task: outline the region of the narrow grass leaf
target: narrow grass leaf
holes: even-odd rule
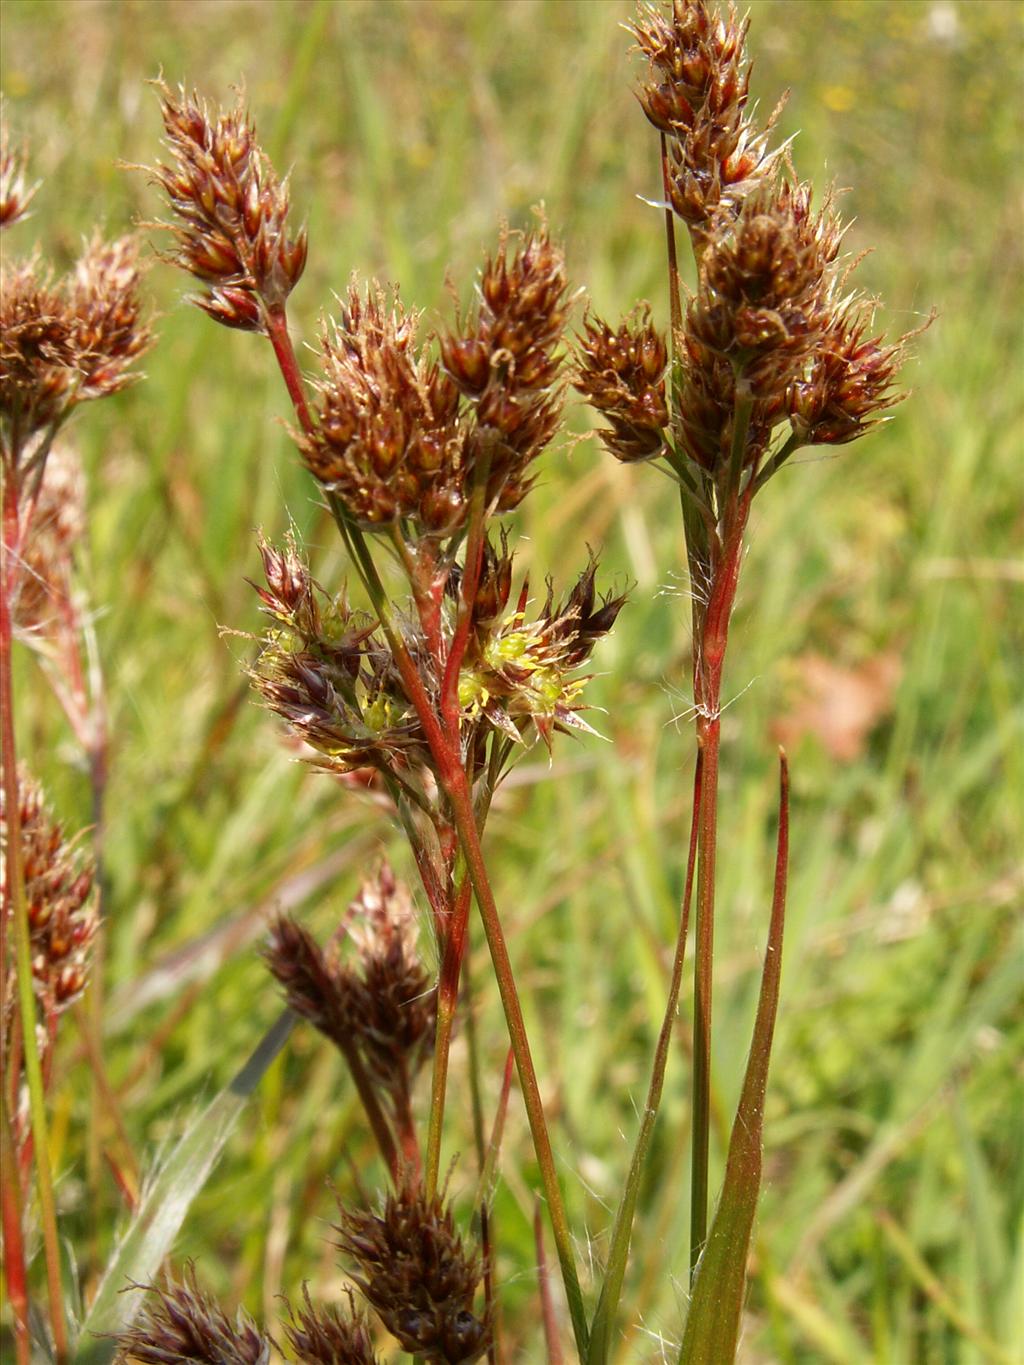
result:
[[[748,1252],[761,1181],[764,1102],[780,986],[788,861],[789,778],[786,756],[780,752],[780,805],[773,903],[756,1018],[749,1057],[730,1143],[722,1192],[696,1272],[678,1361],[680,1365],[727,1365],[735,1359],[745,1287]]]
[[[126,1328],[142,1303],[142,1295],[122,1293],[130,1285],[151,1283],[171,1248],[192,1203],[204,1185],[255,1088],[280,1051],[291,1030],[294,1016],[286,1010],[266,1033],[243,1067],[187,1129],[158,1171],[127,1232],[107,1268],[94,1301],[83,1324],[75,1360],[77,1365],[104,1365],[113,1358],[116,1346],[110,1335]]]

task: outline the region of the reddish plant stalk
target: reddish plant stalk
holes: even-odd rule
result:
[[[468,878],[464,878],[458,889],[444,944],[444,954],[438,980],[437,1019],[433,1063],[431,1098],[425,1165],[426,1193],[428,1200],[435,1195],[438,1183],[443,1119],[452,1031],[458,1002],[459,985],[467,941],[468,920],[472,897],[472,889]]]
[[[696,924],[695,939],[690,1263],[692,1277],[707,1234],[709,1180],[711,1041],[721,693],[721,682],[730,621],[742,558],[743,536],[753,490],[753,480],[737,506],[714,577],[695,652],[694,683],[697,708],[697,741],[701,767]]]
[[[591,1326],[591,1357],[599,1359],[607,1358],[616,1313],[627,1266],[636,1201],[648,1156],[661,1101],[682,981],[697,857],[703,784],[704,757],[702,749],[698,748],[695,762],[691,822],[686,871],[667,1002],[658,1038],[646,1100],[623,1194],[616,1214],[599,1302]]]
[[[547,1359],[547,1365],[564,1365],[564,1359],[559,1336],[557,1315],[551,1288],[543,1236],[543,1226],[539,1201],[535,1202],[533,1223],[538,1273],[538,1282]]]
[[[338,1038],[337,1043],[343,1054],[379,1149],[387,1166],[395,1188],[400,1189],[402,1185],[403,1157],[398,1152],[390,1126],[377,1099],[375,1088],[366,1071],[356,1048]]]
[[[20,1187],[14,1143],[6,1097],[0,1090],[0,1215],[0,1225],[3,1229],[5,1282],[14,1320],[17,1365],[30,1365],[29,1308]]]
[[[457,830],[483,923],[508,1029],[546,1198],[576,1340],[581,1356],[585,1353],[588,1336],[588,1326],[572,1248],[571,1237],[533,1060],[507,945],[484,860],[466,774],[458,763],[448,763],[449,770],[442,778],[453,809]]]
[[[2,549],[0,556],[0,746],[3,752],[3,784],[6,824],[6,902],[2,909],[5,922],[9,911],[12,919],[26,1079],[29,1088],[30,1112],[48,1287],[50,1321],[57,1361],[66,1360],[68,1348],[64,1311],[56,1210],[49,1156],[44,1083],[35,1028],[35,997],[32,978],[30,936],[24,879],[12,683],[12,563],[15,559],[19,528],[16,500],[9,485],[4,491]]]
[[[279,309],[268,310],[266,315],[267,333],[276,357],[291,400],[304,431],[308,434],[313,428],[313,421],[309,408],[304,385],[288,330],[287,314],[283,306]]]

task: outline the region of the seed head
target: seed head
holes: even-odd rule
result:
[[[19,774],[19,807],[23,868],[29,925],[34,988],[41,1009],[47,1017],[65,1010],[81,993],[87,981],[91,945],[99,927],[95,904],[90,900],[94,871],[91,860],[73,842],[69,842],[46,806],[40,786],[23,772]],[[8,827],[4,797],[0,791],[0,848],[6,850]],[[5,856],[0,864],[0,889],[6,890],[7,863]],[[12,990],[7,1000],[16,998]]]
[[[467,1362],[479,1359],[488,1348],[489,1324],[472,1310],[482,1271],[479,1255],[465,1247],[449,1208],[438,1195],[428,1200],[421,1189],[406,1189],[387,1196],[381,1215],[341,1209],[339,1249],[358,1267],[351,1276],[388,1329],[406,1350],[431,1362]]]
[[[910,341],[932,323],[930,316],[922,326],[889,343],[882,335],[872,335],[875,306],[871,301],[855,294],[832,310],[807,375],[794,384],[789,397],[789,411],[794,431],[805,444],[846,444],[861,437],[879,423],[881,413],[899,403],[905,395],[896,388],[898,373],[908,355]]]
[[[51,273],[34,257],[0,265],[0,416],[5,462],[20,454],[12,449],[15,413],[20,431],[30,434],[53,427],[64,413],[74,384],[75,347],[73,341],[74,320],[64,291],[55,285]]]
[[[560,422],[564,396],[557,383],[562,363],[561,344],[574,298],[569,294],[563,253],[551,241],[545,226],[526,235],[511,252],[509,232],[503,232],[496,254],[487,260],[480,282],[477,308],[462,328],[441,338],[443,366],[471,406],[476,421],[469,459],[480,458],[485,449],[489,462],[487,501],[501,513],[518,506],[532,485],[528,468],[554,436]]]
[[[357,1048],[371,1077],[394,1102],[406,1103],[411,1083],[431,1050],[436,1014],[436,998],[433,983],[416,951],[416,918],[410,894],[385,862],[374,876],[367,878],[349,909],[346,925],[353,952],[343,959],[343,942],[336,941],[325,954],[309,933],[288,916],[279,916],[274,922],[264,960],[283,988],[288,1004],[343,1050]]]
[[[365,1317],[356,1309],[350,1293],[347,1313],[335,1305],[313,1306],[307,1288],[303,1286],[304,1307],[297,1312],[288,1305],[292,1321],[284,1323],[285,1333],[297,1359],[305,1365],[379,1365]]]
[[[107,243],[95,234],[73,270],[68,289],[78,380],[74,396],[77,402],[113,395],[140,377],[129,368],[152,345],[152,334],[142,320],[138,289],[141,278],[137,240],[129,235]]]
[[[76,404],[117,393],[135,378],[130,367],[151,345],[151,332],[142,319],[138,291],[140,276],[135,241],[127,237],[106,244],[94,237],[70,275],[58,284],[36,256],[7,264],[0,271],[0,432],[5,463],[22,467],[32,459],[34,437],[55,431]]]
[[[323,377],[318,384],[320,399],[315,430],[298,441],[307,464],[317,478],[340,496],[352,518],[371,529],[400,519],[410,520],[426,535],[449,536],[465,519],[466,432],[458,420],[459,396],[454,384],[416,343],[419,316],[406,311],[395,293],[389,301],[380,286],[372,282],[363,296],[352,284],[339,322],[325,323],[320,334]]]
[[[844,231],[828,196],[819,214],[810,212],[810,186],[784,183],[769,195],[747,198],[735,218],[719,220],[705,252],[700,290],[688,309],[685,338],[729,361],[750,395],[766,399],[781,396],[806,366],[820,339],[830,307],[835,264]]]
[[[281,716],[297,736],[323,756],[323,765],[339,773],[367,767],[386,772],[421,764],[427,754],[422,729],[406,697],[388,647],[378,638],[373,620],[350,611],[344,594],[330,599],[311,576],[291,537],[277,550],[261,537],[259,542],[268,586],[256,590],[275,627],[261,639],[263,648],[249,674],[266,707]]]
[[[189,1362],[193,1365],[269,1365],[271,1342],[241,1308],[233,1323],[197,1281],[194,1264],[189,1263],[184,1269],[180,1283],[169,1276],[163,1286],[148,1286],[146,1303],[130,1327],[115,1336],[121,1360],[146,1365],[166,1365],[170,1362]]]
[[[771,179],[781,152],[769,150],[769,136],[782,107],[777,108],[762,130],[746,112],[751,74],[744,47],[749,20],[739,20],[732,3],[724,16],[704,0],[673,0],[670,16],[657,6],[641,5],[631,29],[648,63],[648,76],[637,92],[646,117],[669,139],[669,195],[674,212],[698,235],[703,233],[716,213],[737,208],[744,198]]]
[[[307,252],[306,229],[288,235],[289,195],[287,182],[281,182],[259,144],[241,94],[234,110],[214,112],[195,92],[190,97],[182,86],[175,92],[157,80],[170,163],[150,169],[153,178],[166,192],[177,224],[166,224],[178,241],[171,260],[203,283],[206,291],[192,300],[219,323],[244,330],[264,331],[266,313],[280,311],[303,273]]]
[[[622,324],[616,333],[601,319],[588,317],[577,345],[574,386],[611,424],[599,433],[607,449],[618,459],[627,463],[653,459],[663,452],[669,415],[666,401],[665,374],[668,354],[663,336],[656,331],[647,308]]]

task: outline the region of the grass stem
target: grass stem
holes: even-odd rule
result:
[[[56,1209],[50,1160],[44,1084],[36,1028],[36,1004],[31,961],[30,931],[24,878],[13,700],[12,657],[12,596],[11,563],[17,531],[17,515],[11,490],[7,488],[3,511],[3,538],[0,559],[0,745],[3,751],[3,788],[6,829],[6,885],[13,928],[19,1008],[30,1113],[49,1298],[49,1315],[57,1362],[67,1360],[68,1345],[64,1309]],[[6,904],[2,909],[5,919],[9,911]]]

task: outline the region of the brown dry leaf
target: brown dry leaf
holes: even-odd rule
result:
[[[849,763],[859,757],[872,730],[890,712],[894,694],[902,673],[902,661],[897,653],[889,651],[852,665],[840,663],[815,653],[804,654],[793,663],[793,682],[788,710],[774,723],[774,736],[782,745],[791,746],[808,734],[816,736],[832,758]]]

